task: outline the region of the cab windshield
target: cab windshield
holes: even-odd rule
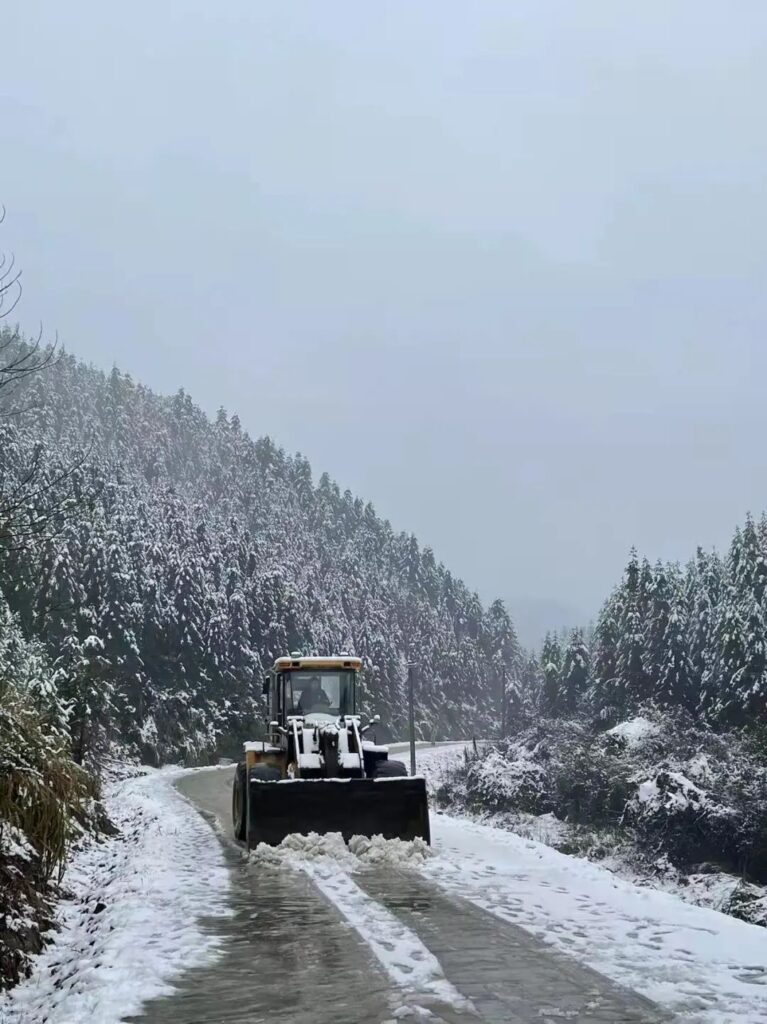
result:
[[[332,718],[354,713],[354,672],[345,670],[333,671],[303,671],[289,672],[286,695],[288,707],[287,715],[300,715],[317,718],[321,717]]]

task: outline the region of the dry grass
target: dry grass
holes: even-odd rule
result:
[[[21,830],[39,855],[41,875],[47,880],[61,871],[74,832],[73,821],[84,819],[87,806],[97,795],[96,783],[84,770],[71,761],[66,740],[47,727],[43,717],[27,699],[10,687],[5,687],[0,705],[0,821],[7,821]]]
[[[0,680],[0,990],[13,985],[30,972],[30,956],[42,949],[45,931],[53,925],[52,908],[70,844],[83,828],[94,826],[94,800],[98,795],[96,781],[72,760],[70,747],[60,721],[51,721],[51,715],[38,705],[33,694],[15,687],[6,677]],[[22,847],[18,845],[20,831],[26,843]]]

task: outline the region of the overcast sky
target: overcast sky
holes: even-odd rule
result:
[[[42,323],[72,351],[108,369],[113,363],[164,393],[184,386],[210,413],[223,404],[255,435],[267,433],[373,503],[396,527],[411,530],[486,599],[552,599],[590,616],[619,575],[632,543],[650,557],[686,558],[698,543],[723,546],[746,510],[767,506],[767,195],[767,4],[762,0],[479,0],[475,2],[323,0],[141,0],[127,4],[23,0],[3,12],[1,199],[9,212],[0,239],[24,267],[23,326]]]

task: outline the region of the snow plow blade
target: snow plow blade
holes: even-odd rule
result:
[[[413,778],[289,780],[274,782],[251,780],[249,785],[247,839],[249,849],[260,843],[278,845],[289,834],[340,833],[347,842],[355,835],[368,836],[381,835],[385,838],[411,841],[418,838],[431,842],[425,780],[419,777]]]

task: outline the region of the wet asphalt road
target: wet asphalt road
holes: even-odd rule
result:
[[[473,1004],[474,1010],[459,1009],[428,994],[403,994],[386,974],[363,939],[302,873],[252,865],[243,861],[241,848],[230,836],[231,770],[200,771],[181,778],[177,787],[219,831],[233,875],[231,918],[206,922],[224,941],[224,954],[214,965],[179,978],[176,994],[151,1001],[134,1021],[144,1024],[221,1024],[286,1020],[300,1024],[352,1024],[429,1018],[434,1024],[484,1021],[494,1024],[555,1024],[563,1020],[594,1024],[657,1024],[670,1019],[636,994],[626,991],[590,969],[555,952],[522,929],[502,921],[440,889],[414,872],[370,867],[355,873],[354,880],[364,891],[411,929],[438,960],[448,981]]]

